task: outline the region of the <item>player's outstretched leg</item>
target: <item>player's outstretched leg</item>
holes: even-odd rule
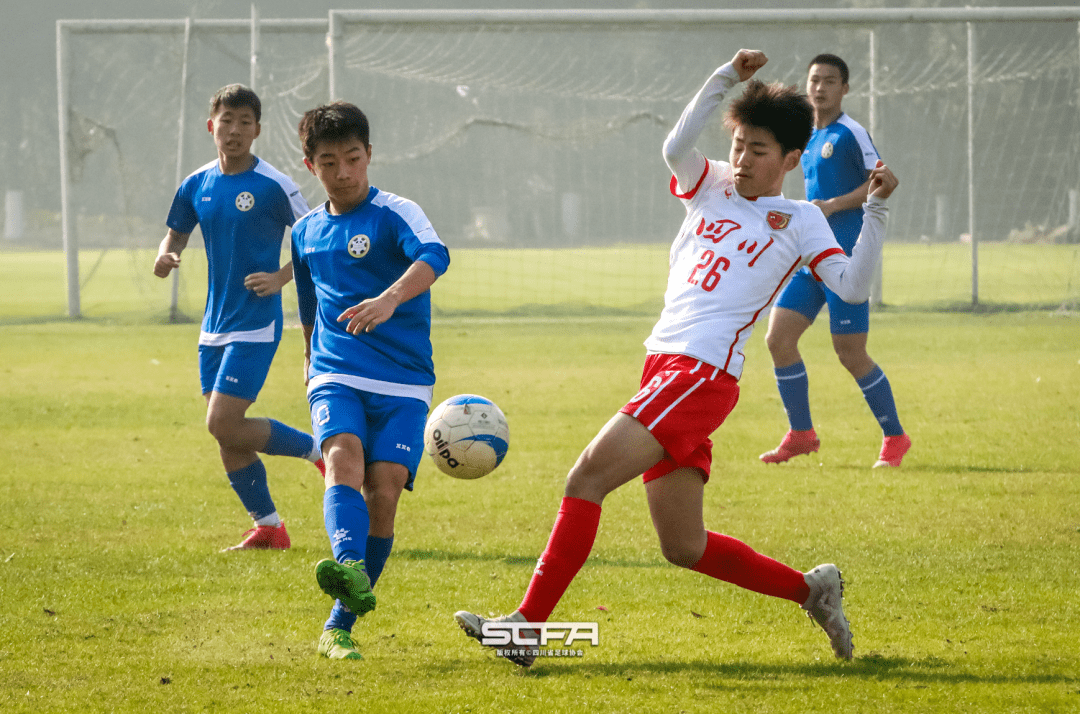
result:
[[[318,650],[320,655],[333,659],[362,659],[355,641],[350,635],[358,617],[344,605],[340,600],[336,600],[330,615],[324,626],[324,630],[320,638]],[[392,549],[394,536],[380,537],[369,535],[367,539],[364,567],[373,591]]]
[[[837,567],[832,564],[822,564],[803,575],[810,590],[810,595],[802,606],[812,620],[822,627],[830,639],[830,643],[836,657],[848,660],[852,659],[853,646],[851,630],[847,619],[844,614],[842,600],[844,582]]]
[[[813,428],[806,431],[789,430],[778,447],[759,456],[760,460],[765,463],[783,463],[796,456],[817,452],[820,446],[820,442]]]
[[[885,467],[897,467],[901,466],[902,460],[910,448],[912,443],[910,437],[906,433],[894,436],[887,436],[883,437],[883,444],[878,459],[872,468]]]
[[[497,618],[484,618],[478,615],[465,611],[459,611],[454,614],[454,619],[462,630],[469,636],[483,643],[484,636],[483,627],[486,622],[500,623],[511,622],[527,622],[526,617],[517,611]],[[518,646],[511,644],[497,646],[497,655],[523,667],[530,667],[535,660],[538,650],[535,646]],[[538,635],[533,629],[520,628],[520,637],[538,641]],[[484,645],[494,647],[494,645]]]
[[[318,649],[319,654],[330,659],[344,659],[359,660],[363,658],[349,632],[343,629],[333,628],[324,630],[320,638]]]

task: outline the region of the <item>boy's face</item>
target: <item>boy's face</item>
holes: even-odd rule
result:
[[[241,158],[250,154],[252,144],[259,135],[261,130],[260,122],[256,121],[254,111],[247,106],[235,108],[221,105],[216,113],[208,121],[207,128],[213,136],[220,155],[229,159]]]
[[[734,129],[730,154],[730,162],[733,171],[736,190],[742,197],[753,198],[761,196],[775,196],[781,194],[784,176],[798,164],[801,151],[793,150],[784,155],[780,144],[769,129],[738,124]]]
[[[305,158],[305,164],[320,181],[334,206],[354,208],[366,197],[370,187],[367,171],[371,156],[371,146],[365,146],[358,137],[339,141],[317,143],[312,159]]]
[[[830,64],[814,64],[809,68],[807,82],[807,93],[809,101],[817,114],[830,114],[839,113],[842,100],[849,90],[849,86],[842,81],[840,69]]]

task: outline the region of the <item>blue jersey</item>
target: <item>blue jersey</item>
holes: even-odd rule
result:
[[[844,113],[826,128],[815,128],[801,159],[804,175],[807,200],[827,200],[849,193],[865,183],[879,156],[867,131],[859,124]],[[828,221],[839,244],[849,256],[862,228],[862,208],[835,212],[828,217]]]
[[[281,293],[261,298],[244,286],[245,276],[256,272],[274,272],[280,269],[281,248],[285,230],[309,210],[298,186],[290,178],[267,163],[256,158],[254,167],[242,173],[230,175],[223,174],[216,159],[185,178],[174,197],[167,221],[168,227],[181,233],[191,233],[197,224],[201,229],[208,261],[208,292],[199,344],[220,345],[235,342],[272,342],[280,339],[282,326]]]
[[[337,317],[346,309],[386,291],[415,261],[425,261],[439,277],[449,266],[449,253],[420,207],[412,201],[371,187],[366,200],[344,215],[332,215],[323,204],[297,222],[292,232],[292,252],[301,323],[312,326],[309,390],[328,382],[344,384],[367,392],[417,398],[430,403],[435,376],[432,358],[430,294],[429,290],[398,306],[391,319],[366,333],[352,335],[346,331],[347,321],[337,322]]]

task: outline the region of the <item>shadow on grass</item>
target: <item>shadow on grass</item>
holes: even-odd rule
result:
[[[458,552],[445,550],[423,549],[402,549],[394,551],[394,558],[399,559],[421,561],[425,560],[452,561],[500,562],[510,565],[522,565],[532,567],[536,564],[539,554],[526,556],[490,553]],[[631,560],[623,559],[607,559],[594,557],[589,557],[588,564],[619,567],[638,567],[642,568],[665,567],[671,567],[669,563],[658,556],[654,559]]]
[[[587,651],[584,658],[541,658],[528,670],[504,662],[507,673],[540,679],[561,676],[610,677],[631,681],[637,677],[651,677],[667,675],[698,674],[697,686],[729,687],[736,684],[751,685],[808,679],[841,678],[894,683],[898,686],[917,688],[934,684],[967,684],[1063,685],[1074,687],[1080,684],[1080,676],[1045,674],[979,674],[964,670],[962,665],[935,657],[919,661],[908,658],[887,657],[873,653],[856,658],[851,662],[809,662],[786,664],[763,664],[752,662],[720,662],[698,659],[679,661],[654,661],[635,659],[614,663],[589,663]],[[457,671],[461,663],[447,663],[437,668]]]

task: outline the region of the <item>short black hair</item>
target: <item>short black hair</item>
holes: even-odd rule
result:
[[[309,110],[305,113],[299,123],[299,137],[305,157],[309,160],[313,160],[318,143],[357,139],[361,141],[366,149],[370,148],[369,139],[370,128],[366,115],[355,105],[341,100]]]
[[[785,86],[778,82],[767,84],[751,78],[747,83],[743,94],[729,105],[724,121],[726,127],[733,132],[738,125],[765,129],[771,132],[785,155],[793,150],[804,151],[812,133],[813,110],[806,97],[794,86]]]
[[[230,84],[218,90],[210,100],[210,117],[216,116],[222,106],[233,109],[237,109],[245,107],[249,108],[253,111],[256,122],[261,122],[261,101],[255,92],[242,84]]]
[[[839,70],[843,84],[849,84],[849,69],[845,61],[836,55],[827,53],[822,53],[813,58],[807,66],[807,71],[816,64],[821,64],[834,66]]]

